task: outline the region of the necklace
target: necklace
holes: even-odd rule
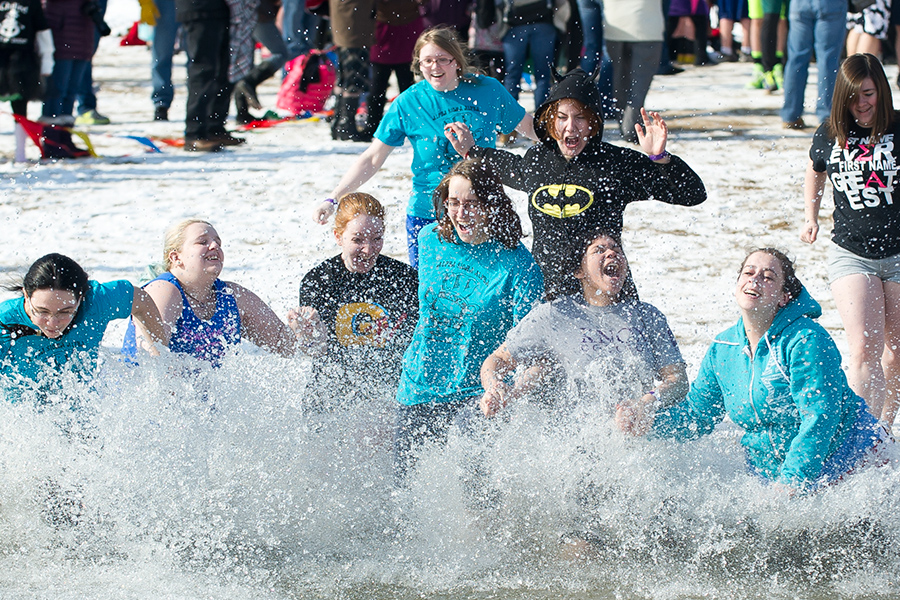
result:
[[[216,297],[215,293],[212,287],[207,289],[207,296],[204,300],[199,298],[184,288],[184,292],[187,297],[192,308],[205,314],[210,312],[215,307]]]

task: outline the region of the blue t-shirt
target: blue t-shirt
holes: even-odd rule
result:
[[[407,137],[411,142],[414,154],[411,168],[413,175],[413,192],[407,213],[422,218],[435,218],[431,195],[441,179],[460,158],[444,135],[444,126],[453,122],[463,122],[470,128],[477,146],[495,148],[497,132],[507,133],[512,132],[525,116],[526,111],[496,79],[479,75],[462,79],[455,90],[444,92],[435,91],[427,81],[420,81],[403,92],[391,104],[375,133],[376,138],[388,146],[401,147]]]
[[[90,286],[68,331],[59,338],[50,339],[41,334],[25,311],[23,298],[9,299],[0,305],[0,372],[7,381],[15,386],[31,387],[46,374],[54,374],[61,368],[70,368],[85,376],[95,367],[100,344],[107,326],[113,320],[126,318],[131,314],[134,295],[133,285],[124,279],[103,284],[90,280]],[[20,335],[24,328],[35,330],[34,334]],[[14,395],[9,399],[15,402],[18,398]]]
[[[435,223],[420,232],[419,316],[413,338],[403,357],[402,373],[397,395],[398,402],[406,406],[430,402],[451,402],[483,395],[480,377],[481,364],[504,340],[508,331],[531,310],[543,295],[543,278],[529,251],[521,244],[514,250],[507,249],[495,240],[476,245],[445,242],[438,237]]]

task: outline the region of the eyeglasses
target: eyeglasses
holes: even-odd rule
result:
[[[54,318],[64,322],[73,320],[80,306],[80,299],[74,306],[65,308],[59,311],[50,311],[43,308],[35,307],[30,298],[26,297],[31,309],[32,315],[37,318],[43,320],[48,320]]]
[[[428,58],[420,59],[419,64],[426,67],[430,67],[435,64],[444,67],[450,65],[455,59],[451,57],[444,57],[432,58]]]
[[[448,210],[453,210],[455,211],[461,208],[466,211],[470,212],[483,206],[480,200],[466,200],[462,201],[454,199],[448,199],[446,205]]]

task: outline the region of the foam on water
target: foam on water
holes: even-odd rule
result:
[[[785,500],[745,471],[738,430],[725,424],[713,435],[693,443],[626,439],[612,428],[607,415],[578,409],[562,418],[554,410],[532,405],[519,406],[474,435],[454,429],[446,446],[425,447],[407,489],[392,489],[390,443],[393,397],[354,395],[327,410],[303,388],[311,363],[244,352],[229,358],[221,370],[187,378],[174,375],[181,367],[175,358],[149,361],[137,370],[108,359],[93,388],[72,382],[67,391],[91,407],[75,414],[61,402],[38,411],[26,404],[0,403],[0,597],[13,599],[32,598],[495,598],[880,597],[896,594],[900,524],[897,469],[890,467],[866,471],[811,497]],[[596,543],[583,557],[564,541],[587,537]]]

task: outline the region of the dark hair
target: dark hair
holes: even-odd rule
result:
[[[30,296],[37,290],[50,289],[48,290],[67,291],[73,293],[78,300],[83,300],[89,285],[88,275],[80,265],[72,259],[57,253],[51,253],[40,258],[32,264],[20,285],[11,287],[11,291],[20,291]]]
[[[547,133],[542,140],[546,142],[550,139],[559,141],[559,134],[555,124],[561,103],[567,101],[573,103],[580,112],[584,113],[588,122],[591,132],[589,137],[593,137],[601,134],[603,125],[595,111],[578,99],[572,98],[562,98],[553,101],[546,105],[536,119],[536,129]]]
[[[877,58],[871,54],[853,54],[844,60],[837,73],[830,115],[826,122],[829,134],[835,139],[841,148],[846,147],[850,125],[854,120],[850,107],[857,99],[863,80],[869,79],[873,80],[877,95],[875,118],[871,128],[873,140],[877,140],[892,128],[895,117],[891,89],[881,64]]]
[[[583,292],[583,283],[574,275],[582,266],[585,255],[590,245],[599,237],[607,237],[613,240],[622,248],[621,236],[603,225],[593,227],[588,227],[580,231],[576,231],[571,233],[564,251],[565,256],[560,257],[560,269],[565,272],[566,277],[562,278],[554,285],[545,287],[545,300],[552,301],[564,296],[579,295]],[[632,293],[623,289],[616,298],[616,302],[631,297]],[[627,258],[623,247],[622,254]]]
[[[742,262],[739,271],[740,275],[749,257],[755,253],[763,253],[771,256],[778,260],[783,272],[784,280],[782,291],[788,294],[792,300],[798,298],[803,287],[795,272],[793,261],[784,253],[776,248],[768,247],[751,249],[746,255]]]
[[[446,210],[445,204],[449,194],[449,184],[452,177],[459,176],[470,182],[475,195],[484,208],[487,216],[487,226],[490,237],[509,249],[515,249],[523,235],[520,218],[514,209],[511,200],[504,190],[502,183],[490,164],[482,159],[466,159],[455,164],[443,178],[433,193],[433,201],[438,224],[438,235],[447,242],[458,243],[452,223]]]

